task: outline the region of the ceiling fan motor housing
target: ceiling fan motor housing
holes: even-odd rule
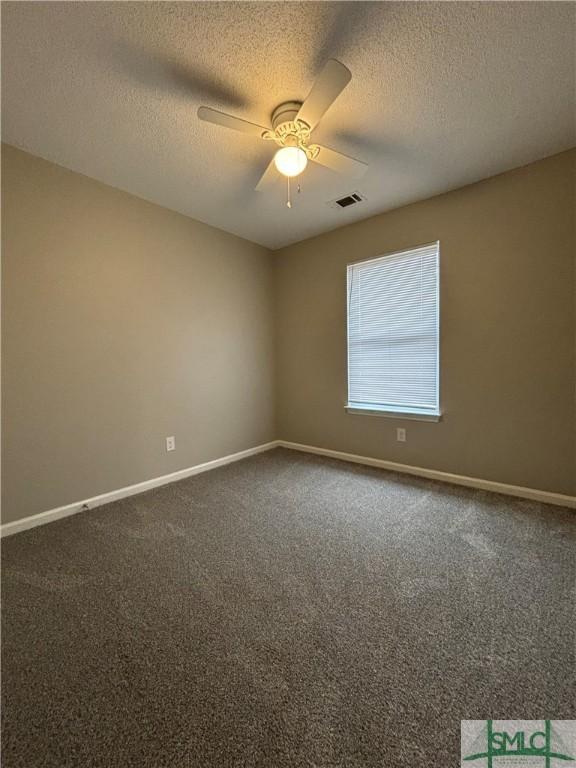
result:
[[[299,102],[285,102],[277,107],[272,114],[272,122],[273,130],[262,133],[262,138],[274,140],[280,147],[298,147],[304,151],[308,159],[314,159],[318,156],[319,148],[315,145],[309,144],[311,130],[308,124],[297,118],[302,104]]]
[[[298,114],[303,103],[291,101],[280,104],[272,113],[272,126],[275,131],[280,126],[286,123],[293,122]]]

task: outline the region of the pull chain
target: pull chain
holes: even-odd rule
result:
[[[290,177],[287,177],[287,200],[286,204],[288,208],[292,209],[291,192],[290,181]],[[301,187],[299,182],[297,185],[297,192],[299,195],[301,191]]]

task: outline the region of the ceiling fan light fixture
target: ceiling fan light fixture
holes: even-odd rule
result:
[[[311,135],[326,112],[350,82],[351,74],[345,65],[334,59],[329,59],[323,67],[304,102],[296,101],[287,101],[278,105],[271,115],[271,125],[263,126],[202,105],[198,110],[198,119],[275,143],[279,147],[254,189],[261,192],[280,174],[289,179],[300,175],[306,168],[309,160],[340,174],[358,177],[368,168],[367,164],[329,148],[310,143]]]
[[[287,177],[295,177],[302,173],[306,167],[308,160],[305,152],[299,147],[290,146],[279,149],[276,153],[274,159],[275,166],[280,173]]]

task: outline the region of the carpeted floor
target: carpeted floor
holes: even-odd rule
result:
[[[165,487],[11,537],[3,540],[3,768],[93,768],[338,767],[450,768],[459,765],[460,720],[491,717],[508,719],[575,718],[574,607],[576,517],[572,511],[278,449]]]

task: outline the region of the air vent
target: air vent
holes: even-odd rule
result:
[[[350,207],[359,203],[366,199],[363,195],[356,191],[352,193],[336,200],[331,201],[327,204],[336,209],[341,209]]]

